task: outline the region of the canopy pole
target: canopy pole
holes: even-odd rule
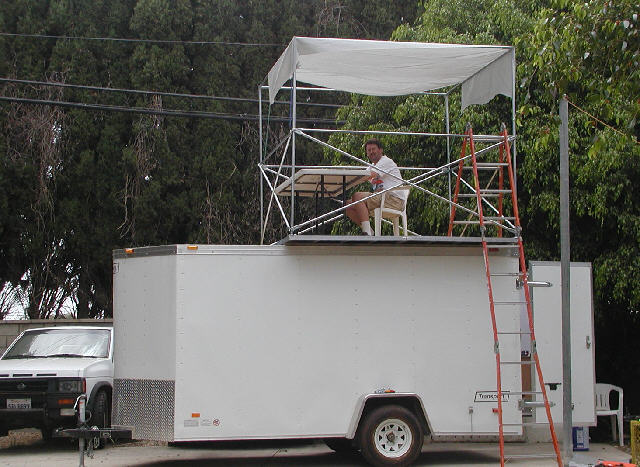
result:
[[[263,133],[262,110],[262,87],[260,84],[258,87],[258,98],[259,108],[258,112],[259,118],[259,156],[260,165],[262,165],[264,161],[263,154]],[[260,185],[259,189],[260,197],[260,245],[263,245],[264,239],[264,182],[262,177],[258,177],[260,178]]]
[[[297,98],[296,85],[296,64],[293,63],[292,85],[291,90],[291,97],[292,101],[291,108],[291,112],[292,118],[291,122],[293,135],[292,133],[291,150],[292,157],[291,188],[291,201],[290,224],[290,229],[289,233],[292,234],[295,223],[295,174],[296,152],[296,136],[295,129],[297,128],[296,113],[296,102]],[[293,46],[294,57],[297,56],[296,43],[294,39]]]

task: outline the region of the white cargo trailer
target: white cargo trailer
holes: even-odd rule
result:
[[[443,242],[356,242],[328,245],[316,244],[257,246],[179,245],[114,251],[114,309],[115,343],[114,424],[133,428],[133,438],[172,441],[308,438],[325,439],[334,449],[350,448],[351,439],[371,463],[382,465],[395,460],[416,458],[422,448],[424,434],[433,440],[466,437],[496,439],[498,430],[494,347],[482,250],[478,241],[460,238]],[[522,422],[528,411],[522,404],[522,354],[520,311],[517,306],[496,310],[500,327],[514,332],[501,342],[502,361],[514,361],[502,370],[505,434],[522,439]],[[523,291],[517,287],[518,259],[508,247],[491,249],[494,294],[517,303]],[[555,305],[559,317],[560,302]]]

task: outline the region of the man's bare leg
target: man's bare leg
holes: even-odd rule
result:
[[[369,218],[369,212],[365,202],[351,205],[347,207],[346,212],[347,216],[355,223],[361,227],[363,232],[371,236],[372,234]],[[365,192],[355,192],[352,199],[347,201],[349,203],[355,203],[372,194]]]

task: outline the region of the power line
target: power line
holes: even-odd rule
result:
[[[595,121],[610,129],[619,135],[627,137],[637,144],[640,144],[640,140],[639,140],[628,134],[624,133],[596,117],[585,110],[581,108],[567,99],[567,102],[579,111],[585,114],[591,118]]]
[[[256,47],[286,47],[286,44],[266,43],[248,43],[240,42],[218,41],[192,41],[170,40],[137,39],[129,38],[97,37],[73,36],[62,36],[38,34],[12,33],[0,32],[0,36],[16,37],[37,38],[53,39],[76,40],[103,41],[123,42],[142,43],[177,44],[194,45],[218,45],[233,46]]]
[[[0,78],[0,82],[6,82],[22,84],[26,84],[50,86],[67,88],[113,92],[129,93],[147,95],[157,95],[169,97],[178,97],[198,99],[216,100],[253,103],[258,103],[259,99],[233,97],[190,94],[153,91],[121,88],[114,88],[93,86],[81,85],[53,82],[46,82],[31,80],[27,80],[7,78]],[[317,103],[297,102],[296,105],[312,106],[334,108],[341,108],[342,105]],[[281,100],[273,102],[280,104],[290,104],[290,102]]]
[[[110,111],[179,117],[189,117],[244,121],[258,121],[260,116],[251,114],[234,114],[216,113],[197,111],[187,111],[168,109],[160,110],[136,107],[131,107],[96,104],[79,103],[63,101],[21,98],[4,96],[0,96],[0,101],[41,105],[48,105],[64,107],[79,108],[85,110]],[[339,125],[346,122],[326,119],[297,118],[297,122],[312,123],[327,125]],[[271,122],[290,122],[289,117],[279,117],[271,116],[268,120]]]

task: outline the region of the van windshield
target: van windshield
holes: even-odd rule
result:
[[[25,332],[2,359],[37,358],[58,357],[95,358],[107,358],[109,354],[111,331],[104,329],[54,329],[50,329]]]

